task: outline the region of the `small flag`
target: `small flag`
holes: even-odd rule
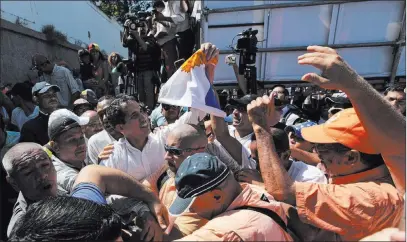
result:
[[[194,108],[219,117],[225,117],[226,113],[221,109],[215,95],[210,82],[207,77],[205,71],[205,65],[210,64],[216,65],[218,61],[218,58],[213,58],[207,62],[205,55],[202,50],[198,50],[186,61],[182,65],[161,88],[158,100],[158,102],[165,104]]]

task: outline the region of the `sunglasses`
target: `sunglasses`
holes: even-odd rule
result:
[[[207,147],[190,148],[182,149],[174,147],[169,146],[165,144],[164,147],[165,151],[172,155],[180,156],[185,152],[195,151],[198,150],[206,148]]]
[[[171,110],[169,109],[173,109],[175,110],[179,107],[178,106],[172,105],[162,104],[162,108],[166,111]]]
[[[232,111],[236,109],[237,110],[240,112],[247,112],[247,106],[245,105],[237,106],[229,105],[228,107],[228,111]]]

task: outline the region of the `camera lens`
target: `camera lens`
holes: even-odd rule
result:
[[[136,24],[135,23],[131,23],[129,27],[130,27],[131,30],[136,30]]]

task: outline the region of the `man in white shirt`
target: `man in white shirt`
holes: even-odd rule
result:
[[[99,154],[105,149],[103,148],[124,136],[115,130],[108,122],[106,116],[106,111],[107,107],[111,104],[114,99],[114,96],[105,96],[100,98],[97,106],[97,112],[101,123],[102,123],[104,130],[103,130],[89,138],[87,145],[87,164],[99,164],[98,158]]]
[[[194,109],[185,114],[175,123],[164,128],[155,133],[151,133],[148,116],[140,110],[140,107],[133,97],[125,95],[115,99],[107,109],[106,114],[108,121],[117,131],[121,133],[125,137],[113,143],[113,152],[108,159],[101,162],[100,165],[115,168],[123,171],[133,176],[138,180],[142,180],[156,171],[161,168],[164,163],[165,150],[164,147],[168,133],[178,125],[184,123],[197,124],[206,114],[202,112]]]
[[[16,126],[17,126],[20,131],[25,123],[29,120],[33,119],[37,117],[39,113],[39,107],[34,104],[33,99],[32,92],[32,88],[29,84],[25,83],[16,83],[11,90],[12,100],[16,107],[12,112],[11,119],[11,123]]]
[[[72,105],[75,100],[79,98],[80,92],[81,91],[76,81],[73,77],[71,72],[67,68],[53,64],[43,55],[36,54],[32,58],[33,69],[37,69],[37,70],[42,72],[44,74],[40,77],[40,81],[44,81],[57,86],[60,88],[60,92],[57,93],[58,98],[61,106],[66,107]]]
[[[275,146],[276,151],[279,156],[281,161],[283,165],[287,171],[289,176],[295,181],[300,182],[305,182],[320,183],[327,184],[327,179],[323,172],[319,169],[317,167],[306,164],[300,161],[295,161],[289,158],[291,153],[289,143],[289,139],[287,135],[284,131],[280,129],[272,128],[271,132]],[[253,180],[260,182],[263,182],[259,171],[257,175],[256,173],[250,171],[239,174],[239,181],[250,182]],[[254,138],[251,146],[252,150],[251,157],[258,162],[257,145]],[[258,172],[260,169],[258,166]]]

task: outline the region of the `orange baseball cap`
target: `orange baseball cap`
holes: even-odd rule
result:
[[[301,129],[301,133],[304,139],[312,143],[322,144],[327,143],[339,143],[347,147],[364,153],[371,154],[379,154],[371,142],[368,136],[366,131],[363,126],[354,109],[355,108],[349,108],[337,113],[328,120],[323,124],[305,128]]]

